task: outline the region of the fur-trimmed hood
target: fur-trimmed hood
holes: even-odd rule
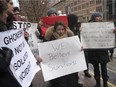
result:
[[[46,32],[45,35],[45,40],[50,40],[52,35],[54,34],[54,27],[52,26],[53,27],[49,27]],[[74,36],[74,34],[68,27],[66,30],[67,34],[66,32],[67,36],[67,37]]]

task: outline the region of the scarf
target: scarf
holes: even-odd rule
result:
[[[59,35],[57,32],[53,32],[53,36],[57,39],[60,39],[68,37],[67,31],[64,35],[60,36]]]

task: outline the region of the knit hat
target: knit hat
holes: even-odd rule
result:
[[[95,20],[96,17],[102,17],[100,13],[98,12],[96,12],[91,15],[91,20]]]
[[[75,14],[71,14],[67,15],[68,20],[68,24],[69,28],[75,28],[73,27],[77,24],[78,18]]]
[[[50,16],[50,15],[55,13],[57,15],[56,9],[55,8],[51,8],[47,11],[47,15]]]

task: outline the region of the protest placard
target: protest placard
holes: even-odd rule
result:
[[[35,56],[39,54],[37,43],[38,43],[38,39],[35,33],[37,30],[37,23],[33,23],[20,21],[14,21],[13,23],[13,27],[14,29],[18,29],[21,28],[25,30],[23,31],[27,31],[29,34],[28,43],[30,48],[32,52]]]
[[[51,80],[59,77],[67,75],[73,73],[85,70],[86,69],[87,69],[85,60],[84,53],[81,49],[82,46],[78,38],[78,36],[72,36],[74,37],[70,37],[62,39],[51,41],[43,43],[39,43],[39,53],[41,54],[39,54],[42,59],[41,66],[45,82],[46,81]]]
[[[84,49],[99,49],[103,48],[101,49],[106,48],[111,48],[115,47],[115,34],[113,33],[114,27],[114,23],[112,22],[95,22],[93,23],[82,23],[81,28],[81,42],[83,45]]]
[[[16,30],[11,30],[3,32],[0,32],[0,47],[6,47],[10,48],[13,52],[13,56],[10,64],[10,68],[13,73],[15,77],[22,86],[23,87],[29,87],[29,86],[31,83],[33,79],[35,74],[40,70],[40,68],[38,65],[37,67],[36,60],[33,55],[26,41],[25,41],[23,33],[24,33],[23,29],[18,29]]]
[[[41,30],[42,36],[45,36],[45,33],[48,28],[48,27],[52,26],[57,22],[59,21],[62,22],[67,26],[68,26],[68,21],[67,16],[50,16],[46,17],[42,17],[41,19],[42,23]]]

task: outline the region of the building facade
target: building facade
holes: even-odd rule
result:
[[[106,19],[111,20],[115,20],[116,22],[116,0],[106,0],[106,9],[107,9],[105,13],[106,13]]]
[[[56,7],[55,8],[60,10],[66,13],[67,14],[68,14],[72,13],[77,15],[81,21],[82,21],[82,20],[86,22],[87,21],[90,19],[91,14],[97,11],[98,12],[100,12],[103,17],[103,18],[105,21],[110,20],[113,18],[115,18],[116,14],[115,16],[116,12],[116,0],[61,0],[60,2],[62,1],[63,4],[59,3],[59,2],[52,6]],[[64,6],[61,6],[62,5]]]

